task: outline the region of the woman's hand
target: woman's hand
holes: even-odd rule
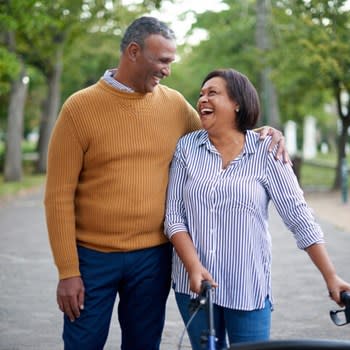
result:
[[[344,306],[341,300],[340,295],[341,292],[346,291],[350,292],[350,285],[339,277],[340,276],[335,275],[333,278],[328,281],[327,280],[327,285],[329,296],[330,298],[336,302],[339,306],[344,307]]]
[[[192,292],[199,294],[201,290],[202,282],[202,281],[207,280],[212,286],[216,288],[218,285],[213,279],[211,275],[202,265],[198,265],[198,266],[190,271],[188,271],[190,284],[190,288]]]

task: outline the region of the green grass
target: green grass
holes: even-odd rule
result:
[[[2,175],[0,177],[0,198],[9,196],[17,194],[21,192],[22,191],[37,187],[43,184],[45,180],[45,176],[43,175],[39,175],[25,174],[21,182],[4,182],[4,179]]]
[[[23,163],[23,179],[19,182],[4,182],[4,178],[2,174],[0,176],[0,198],[14,195],[26,190],[39,186],[43,184],[45,179],[45,175],[34,174],[34,164],[32,161],[24,160]],[[22,148],[23,154],[28,153],[35,152],[36,144],[27,141],[23,141]],[[0,158],[3,160],[5,150],[5,146],[3,142],[0,142]]]
[[[317,167],[308,164],[304,162],[301,166],[301,173],[300,180],[302,188],[319,189],[330,189],[333,187],[333,183],[335,178],[335,170],[330,168],[321,167]]]
[[[29,141],[23,140],[22,143],[22,152],[24,153],[28,153],[35,152],[36,150],[36,143],[31,142]],[[2,141],[0,141],[0,156],[2,156],[3,158],[5,151],[5,143]]]
[[[337,162],[337,158],[336,154],[318,154],[316,158],[309,163],[315,162],[314,163],[324,164],[326,166],[318,166],[310,164],[306,161],[302,162],[300,176],[301,180],[300,181],[303,188],[318,189],[323,189],[332,190],[336,174],[335,166]],[[347,157],[347,165],[350,170],[350,153]],[[331,168],[330,166],[335,167]]]

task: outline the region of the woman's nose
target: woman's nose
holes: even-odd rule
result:
[[[200,103],[208,101],[208,99],[207,95],[204,94],[200,96],[198,100],[198,103]]]

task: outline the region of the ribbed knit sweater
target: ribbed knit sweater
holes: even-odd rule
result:
[[[131,251],[163,244],[167,241],[163,231],[163,225],[169,166],[179,137],[200,127],[199,119],[195,111],[178,92],[161,85],[157,86],[153,92],[145,94],[120,92],[101,79],[95,84],[72,95],[63,105],[50,139],[45,196],[45,210],[50,242],[53,254],[61,279],[80,275],[76,244],[103,252],[122,251]]]

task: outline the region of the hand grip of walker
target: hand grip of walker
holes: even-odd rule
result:
[[[210,282],[206,280],[203,280],[201,283],[201,288],[197,299],[199,303],[203,305],[206,304],[208,295],[208,292],[211,290],[212,286]]]
[[[212,287],[211,283],[207,280],[203,280],[201,283],[201,289],[200,294],[202,295],[206,295],[207,291],[209,291]]]

